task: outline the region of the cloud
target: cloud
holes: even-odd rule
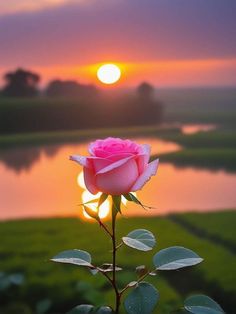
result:
[[[54,67],[61,66],[70,67],[106,61],[112,61],[129,63],[156,62],[166,60],[232,59],[236,57],[235,31],[236,27],[236,0],[174,0],[86,0],[78,1],[54,0],[63,2],[37,11],[11,14],[0,17],[0,59],[5,68],[13,68],[17,66],[34,67]],[[43,0],[11,0],[10,4],[16,3],[37,3],[51,5],[55,1]]]
[[[65,4],[74,2],[75,3],[81,3],[87,1],[85,0],[19,0],[8,0],[6,1],[1,1],[0,6],[0,15],[5,15],[18,13],[27,12],[31,12],[41,10],[58,6]]]

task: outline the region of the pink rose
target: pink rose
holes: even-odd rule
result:
[[[78,156],[80,155],[71,156],[70,159],[77,162],[84,167],[84,179],[86,187],[92,194],[96,194],[97,192],[101,192],[112,195],[119,195],[128,193],[134,191],[140,190],[149,179],[152,176],[156,174],[158,165],[158,159],[149,163],[150,153],[150,146],[145,144],[144,145],[140,145],[130,140],[123,140],[119,138],[114,138],[110,137],[105,139],[92,142],[89,147],[90,156],[88,157]]]

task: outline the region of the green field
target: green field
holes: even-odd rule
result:
[[[154,136],[159,128],[152,126],[148,127],[138,127],[122,128],[118,128],[106,129],[108,128],[100,129],[91,129],[68,131],[44,132],[27,133],[19,134],[4,135],[0,135],[0,149],[6,149],[15,147],[34,146],[55,144],[62,143],[78,143],[86,140],[90,140],[95,138],[111,136],[127,137],[142,136]]]
[[[187,166],[196,168],[216,170],[224,170],[230,172],[236,172],[236,149],[234,150],[228,149],[230,150],[210,149],[185,149],[185,150],[178,152],[166,154],[162,154],[160,157],[162,161],[169,162],[177,166],[181,167],[185,167]]]
[[[162,161],[170,162],[178,166],[189,166],[207,169],[220,170],[220,169],[232,172],[236,172],[236,132],[234,128],[221,128],[207,132],[201,132],[189,135],[183,134],[177,131],[173,131],[165,134],[165,133],[160,134],[160,138],[175,142],[181,145],[183,149],[177,152],[160,155]]]
[[[188,88],[190,89],[165,89],[157,90],[156,95],[163,103],[165,106],[165,121],[189,123],[210,123],[231,126],[235,126],[236,110],[236,88],[220,88],[216,89],[212,88],[200,88],[194,89]]]
[[[236,250],[235,224],[235,213],[231,211],[223,211],[216,213],[207,213],[203,215],[194,213],[188,213],[180,215],[173,216],[175,220],[181,223],[188,228],[193,229],[195,228],[197,233],[204,237],[209,238],[215,241],[220,241],[223,245],[227,246],[235,252]]]
[[[227,125],[235,125],[236,113],[236,88],[202,88],[194,89],[186,88],[184,89],[157,89],[155,93],[156,97],[164,106],[164,122],[201,123],[211,123]],[[88,107],[94,105],[94,99],[83,98],[69,99],[64,98],[56,99],[47,97],[31,98],[12,98],[0,97],[0,117],[3,116],[11,121],[18,118],[23,112],[27,113],[27,116],[32,117],[36,123],[35,115],[41,115],[43,111],[50,115],[54,112],[58,112],[63,111],[64,115],[66,116],[70,110],[79,109],[74,111],[78,117],[81,111],[86,111]],[[113,94],[113,105],[116,101],[116,97],[119,97],[120,93],[115,91]],[[52,120],[57,118],[57,114],[55,114]],[[98,114],[98,109],[94,111]],[[5,119],[1,121],[5,124]],[[123,96],[127,94],[127,90]],[[132,95],[134,91],[130,91]],[[91,109],[89,114],[92,114]]]
[[[59,252],[67,249],[78,248],[88,250],[92,255],[95,264],[111,261],[111,254],[109,250],[109,244],[106,238],[95,224],[89,224],[73,218],[65,219],[48,219],[5,222],[0,223],[0,235],[2,240],[0,247],[0,270],[9,274],[19,272],[25,274],[25,282],[22,287],[13,287],[1,293],[1,313],[32,313],[38,301],[49,297],[53,303],[49,313],[64,313],[73,306],[82,302],[101,304],[111,304],[113,300],[111,289],[100,275],[93,276],[86,271],[70,265],[56,264],[49,262],[50,258]],[[120,219],[118,223],[118,237],[123,236],[133,229],[140,228],[147,228],[156,235],[158,244],[154,252],[167,246],[180,245],[193,249],[205,259],[201,265],[186,270],[168,273],[162,272],[156,277],[151,278],[151,282],[156,285],[161,295],[161,299],[158,310],[154,313],[170,313],[170,309],[180,306],[184,298],[189,294],[200,291],[209,295],[218,301],[225,309],[227,313],[233,314],[236,305],[234,296],[236,292],[235,282],[236,278],[235,268],[236,258],[230,249],[210,236],[202,237],[172,218],[140,218]],[[222,225],[218,222],[222,219],[219,213],[178,215],[183,219],[187,219],[199,228],[205,230],[209,228],[209,234],[217,234],[217,237],[231,241],[235,239],[236,231],[234,227],[236,220],[236,212],[227,212],[222,220]],[[151,267],[151,259],[154,253],[144,253],[123,247],[119,251],[118,265],[122,266],[126,270],[119,272],[119,282],[121,286],[135,278],[130,271],[136,266],[143,264]],[[224,233],[227,225],[227,234]]]

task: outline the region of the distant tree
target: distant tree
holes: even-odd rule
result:
[[[37,95],[38,94],[38,90],[37,86],[40,80],[40,76],[38,74],[28,71],[22,69],[18,69],[14,72],[9,72],[4,75],[4,78],[6,82],[6,84],[2,91],[3,96],[16,97],[33,97]]]
[[[150,84],[146,82],[142,82],[137,88],[136,93],[137,93],[136,106],[135,113],[136,121],[143,124],[154,124],[161,123],[161,122],[163,118],[163,112],[164,108],[162,103],[155,97],[155,91],[154,87]]]
[[[146,82],[144,82],[140,84],[137,88],[137,93],[139,97],[143,99],[145,98],[149,100],[153,98],[154,96],[154,90],[153,86]]]
[[[75,81],[71,81],[53,80],[55,81],[51,81],[46,89],[46,95],[50,97],[59,97],[72,98],[85,97],[89,97],[97,95],[97,89],[92,85],[87,85],[79,84],[79,83]]]

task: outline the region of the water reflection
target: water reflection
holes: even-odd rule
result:
[[[7,168],[11,169],[17,173],[19,173],[22,171],[30,171],[33,166],[44,156],[51,157],[58,153],[58,151],[64,147],[64,145],[49,145],[51,146],[33,147],[25,147],[21,148],[0,150],[0,160]],[[166,142],[161,140],[153,139],[148,139],[148,143],[152,146],[152,152],[153,154],[174,152],[180,150],[181,146],[175,143],[171,142]],[[73,151],[77,153],[83,154],[87,155],[87,143],[82,143],[73,145]],[[136,141],[140,143],[146,143],[148,138],[137,138]],[[68,155],[72,154],[68,151]]]
[[[81,197],[84,189],[77,185],[77,177],[81,170],[79,166],[68,160],[68,155],[78,153],[83,154],[87,154],[87,143],[77,145],[66,145],[58,147],[54,147],[44,148],[39,155],[40,157],[29,167],[27,171],[11,171],[16,168],[15,162],[13,169],[10,162],[10,152],[8,158],[8,162],[0,162],[0,189],[1,193],[0,212],[0,219],[7,219],[27,217],[36,217],[81,215],[82,208],[78,206],[81,202]],[[179,169],[170,164],[161,163],[159,168],[158,175],[152,179],[138,195],[145,204],[155,207],[157,209],[146,212],[138,206],[129,204],[128,209],[124,208],[123,212],[128,215],[159,214],[163,214],[171,212],[184,211],[195,209],[201,211],[236,207],[236,195],[235,191],[236,179],[236,175],[228,174],[222,171],[212,172],[205,170],[196,170],[192,168]],[[153,147],[153,153],[158,153],[160,145],[164,149],[164,143],[153,139],[142,139],[141,141],[147,143],[151,143]],[[17,155],[24,157],[23,153]],[[15,157],[11,160],[16,160]]]
[[[29,171],[33,165],[39,161],[43,154],[49,157],[53,157],[57,152],[60,146],[56,146],[52,145],[53,146],[39,147],[30,147],[11,149],[0,150],[0,161],[5,164],[8,168],[13,170],[17,173],[20,173],[22,171]]]
[[[217,128],[217,126],[213,124],[186,124],[181,126],[181,132],[188,135],[195,134],[199,132],[206,132],[211,131]]]

